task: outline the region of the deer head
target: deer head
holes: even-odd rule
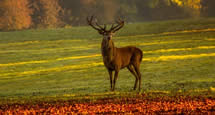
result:
[[[111,45],[112,41],[112,35],[117,31],[121,29],[124,25],[124,21],[120,19],[119,18],[116,22],[116,25],[114,24],[113,23],[111,27],[108,31],[106,24],[104,24],[104,26],[99,25],[96,20],[95,22],[94,20],[94,16],[90,16],[92,17],[88,17],[87,20],[88,24],[93,28],[98,31],[99,34],[103,35],[103,41],[105,41],[107,45]]]

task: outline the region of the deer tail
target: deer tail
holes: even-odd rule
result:
[[[143,53],[141,49],[140,51],[140,62],[141,62],[143,57]]]

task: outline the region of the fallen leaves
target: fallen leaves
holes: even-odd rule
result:
[[[146,114],[153,113],[178,114],[185,113],[189,114],[202,113],[215,113],[215,99],[205,98],[200,98],[179,97],[175,98],[170,98],[166,99],[160,98],[153,99],[135,98],[128,98],[110,99],[106,99],[98,100],[94,102],[74,102],[70,101],[60,102],[56,102],[52,103],[48,102],[44,102],[36,104],[18,104],[4,105],[0,105],[0,115],[5,114],[22,114],[26,115],[31,114],[35,115],[36,114],[111,114],[118,113],[116,114],[125,113],[139,113]]]

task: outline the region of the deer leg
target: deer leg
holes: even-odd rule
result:
[[[112,77],[113,73],[112,75],[113,71],[112,70],[108,70],[110,79],[110,86],[112,91],[113,89],[113,85],[112,87],[113,79],[112,81],[113,78]]]
[[[137,63],[134,67],[139,79],[139,92],[141,88],[141,78],[140,67]]]
[[[128,67],[127,67],[130,72],[134,75],[136,79],[135,78],[134,90],[136,90],[137,85],[138,81],[138,77],[134,69],[130,64]]]
[[[112,89],[114,92],[115,88],[115,84],[118,77],[119,70],[115,70],[114,78],[113,85],[113,89]]]

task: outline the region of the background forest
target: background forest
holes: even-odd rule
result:
[[[101,22],[99,23],[109,23],[113,22],[115,18],[121,17],[125,19],[128,23],[134,22],[153,21],[162,20],[181,19],[190,18],[211,17],[215,16],[215,13],[212,11],[215,11],[215,0],[0,0],[0,31],[8,31],[25,29],[34,28],[69,28],[73,26],[77,26],[86,25],[86,17],[90,15],[96,15]]]

